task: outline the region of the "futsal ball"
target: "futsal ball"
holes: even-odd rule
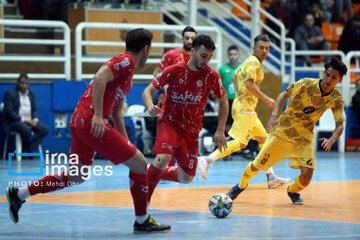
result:
[[[227,195],[223,193],[217,193],[210,198],[209,203],[209,208],[211,213],[215,216],[219,218],[223,218],[227,216],[231,213],[233,205],[232,199]]]

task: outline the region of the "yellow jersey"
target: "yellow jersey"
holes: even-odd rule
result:
[[[264,74],[261,62],[256,56],[252,55],[248,57],[238,69],[236,69],[235,74],[237,78],[237,85],[238,89],[237,89],[235,97],[232,108],[232,113],[241,112],[254,112],[258,101],[258,98],[254,95],[246,88],[245,83],[249,79],[253,79],[256,85],[259,87],[264,77]]]
[[[298,144],[312,144],[314,136],[313,128],[322,115],[327,109],[331,109],[334,115],[335,122],[337,123],[346,121],[343,114],[344,108],[344,99],[340,92],[335,88],[329,93],[325,95],[321,93],[320,84],[321,79],[304,78],[291,85],[287,88],[287,92],[290,96],[290,100],[285,110],[279,117],[280,126],[277,126],[274,134],[283,139]]]

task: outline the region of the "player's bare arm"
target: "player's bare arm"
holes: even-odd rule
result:
[[[214,135],[214,141],[215,147],[216,145],[221,153],[224,149],[224,151],[227,149],[226,138],[224,133],[229,109],[227,96],[226,93],[223,97],[218,99],[219,104],[218,121],[218,126],[216,131]]]
[[[161,111],[160,106],[155,105],[153,104],[153,100],[152,98],[153,96],[158,90],[150,83],[145,89],[142,95],[142,98],[145,106],[151,116],[156,117],[159,113],[160,115]]]
[[[321,147],[326,151],[329,152],[332,146],[340,137],[344,129],[343,122],[338,122],[337,124],[336,122],[336,127],[332,134],[332,135],[329,139],[325,138],[321,138],[318,140],[322,141]]]
[[[108,129],[105,124],[103,117],[103,102],[104,94],[107,82],[112,80],[114,77],[112,71],[109,66],[106,65],[98,71],[96,74],[94,78],[93,89],[93,100],[94,114],[91,125],[91,133],[92,133],[94,137],[100,138],[104,135],[104,131]]]
[[[114,107],[112,111],[112,117],[115,129],[121,133],[125,138],[129,140],[126,130],[126,129],[122,112],[124,103],[124,99],[123,99],[115,106]]]
[[[271,117],[270,118],[269,120],[266,128],[267,132],[274,132],[276,126],[280,124],[279,123],[278,118],[280,114],[285,100],[290,97],[287,91],[286,90],[281,93],[280,93],[275,102]]]
[[[274,106],[275,101],[271,98],[264,94],[255,83],[254,80],[255,79],[247,79],[245,83],[246,88],[257,97],[263,101],[271,108],[275,107]]]

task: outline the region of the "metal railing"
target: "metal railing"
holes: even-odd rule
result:
[[[104,63],[110,58],[108,57],[90,56],[82,53],[82,46],[100,46],[123,47],[125,46],[125,42],[105,41],[89,41],[85,39],[82,39],[82,31],[88,29],[110,29],[125,30],[137,28],[143,28],[156,31],[176,31],[181,32],[187,26],[181,25],[168,25],[146,24],[132,24],[110,23],[98,23],[82,22],[76,26],[76,44],[75,48],[76,56],[76,80],[91,79],[94,75],[94,73],[90,74],[83,74],[83,63]],[[215,65],[215,69],[218,69],[222,63],[222,36],[220,32],[217,28],[204,26],[193,26],[202,33],[212,33],[215,37],[214,41],[217,49],[216,50],[214,56],[209,63]],[[152,47],[171,48],[181,47],[183,43],[152,42]],[[153,78],[153,74],[134,74],[134,79],[143,80],[149,80]],[[161,58],[150,58],[146,63],[155,63],[161,60]]]
[[[230,18],[252,32],[250,38],[230,23],[223,17],[219,17],[213,12],[208,13],[213,15],[223,24],[251,45],[255,36],[260,33],[260,29],[263,28],[268,32],[272,34],[280,43],[280,47],[273,43],[271,43],[271,47],[280,53],[280,58],[277,57],[270,52],[268,56],[269,60],[273,61],[264,61],[264,68],[274,73],[282,76],[286,76],[285,69],[285,54],[286,56],[285,45],[286,40],[285,33],[285,27],[283,23],[261,8],[259,0],[247,1],[249,0],[242,0],[251,8],[251,12],[249,13],[235,2],[231,0],[226,1],[231,7],[235,8],[243,13],[250,18],[251,22],[251,27],[248,27],[245,21],[233,14],[231,10],[223,5],[223,3],[219,3],[215,0],[210,0],[211,3],[219,9],[221,10],[222,15],[226,14],[226,16]],[[266,25],[260,18],[260,14],[263,14],[267,18],[273,21],[278,26],[280,30],[280,34],[279,34]],[[202,7],[209,10],[206,4],[199,1],[198,4]],[[237,39],[236,44],[240,45],[243,50],[246,46]],[[223,34],[229,34],[223,28],[222,30]],[[214,26],[218,26],[216,23],[210,22]],[[274,64],[276,64],[281,67],[278,69]]]
[[[63,46],[64,50],[64,54],[62,56],[54,55],[24,55],[14,55],[0,54],[0,62],[10,61],[15,62],[63,62],[64,66],[64,70],[63,73],[54,74],[52,73],[28,73],[29,77],[35,79],[62,79],[71,80],[71,68],[70,33],[70,29],[67,24],[61,21],[53,21],[31,20],[8,20],[0,19],[0,26],[27,27],[57,28],[62,29],[63,33],[63,39],[57,40],[58,39],[53,39],[15,38],[5,38],[3,34],[0,40],[0,44],[16,44],[20,46],[25,44],[30,45],[50,45]],[[15,79],[18,77],[18,73],[0,73],[0,79]]]

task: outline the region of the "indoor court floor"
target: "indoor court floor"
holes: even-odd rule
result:
[[[48,239],[158,239],[354,239],[360,239],[360,153],[356,153],[318,152],[316,156],[316,168],[311,185],[300,193],[305,202],[304,206],[294,206],[286,193],[287,185],[276,189],[267,189],[265,172],[261,172],[250,181],[249,187],[234,202],[232,214],[222,220],[211,215],[208,209],[208,201],[214,193],[226,193],[238,181],[248,161],[242,160],[236,154],[231,162],[219,160],[213,164],[208,173],[208,180],[204,181],[198,173],[191,184],[181,184],[169,182],[160,182],[153,195],[150,212],[159,222],[172,225],[172,230],[167,233],[133,234],[134,214],[131,196],[129,190],[128,170],[124,165],[114,166],[112,176],[93,176],[84,185],[67,188],[51,194],[32,196],[20,209],[18,224],[13,224],[8,214],[8,205],[5,194],[5,188],[17,184],[23,185],[41,178],[40,176],[8,176],[8,160],[0,160],[0,239],[35,239],[39,240]],[[33,172],[39,170],[39,160],[25,160],[18,162],[14,160],[12,164],[12,172]],[[283,177],[290,177],[292,181],[299,174],[299,170],[290,169],[290,160],[286,160],[273,167],[277,175]],[[106,160],[96,160],[94,164],[105,167],[111,163]]]

